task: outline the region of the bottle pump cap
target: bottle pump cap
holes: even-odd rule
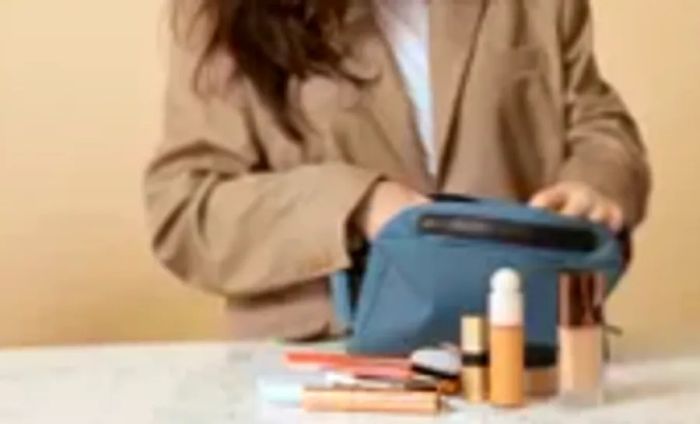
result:
[[[523,321],[523,300],[521,290],[521,277],[515,270],[508,268],[503,268],[494,273],[491,279],[491,292],[489,298],[489,312],[491,325],[498,325],[509,326],[522,325]]]

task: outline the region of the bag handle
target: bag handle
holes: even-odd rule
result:
[[[634,252],[632,238],[632,231],[627,227],[615,235],[621,247],[623,256],[624,269],[626,270],[632,261],[634,256]],[[435,202],[442,203],[478,203],[482,201],[482,199],[472,196],[450,193],[434,193],[428,196]]]
[[[585,229],[558,227],[548,225],[516,223],[512,221],[482,217],[436,214],[425,214],[419,218],[417,223],[419,232],[424,234],[445,236],[455,238],[491,241],[541,248],[581,252],[591,252],[598,246],[597,238],[593,232]]]
[[[482,200],[476,197],[457,194],[447,193],[434,193],[428,196],[435,202],[442,203],[477,203]]]

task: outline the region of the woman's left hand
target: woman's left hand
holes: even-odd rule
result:
[[[622,209],[615,201],[584,183],[568,181],[559,183],[543,190],[533,196],[530,202],[530,206],[554,211],[566,216],[581,217],[605,225],[615,232],[622,230],[625,220]]]

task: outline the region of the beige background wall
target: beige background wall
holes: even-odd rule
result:
[[[140,200],[140,172],[158,135],[163,55],[157,36],[163,25],[163,10],[159,2],[136,1],[98,2],[87,0],[0,0],[0,288],[0,345],[173,338],[206,338],[221,335],[219,302],[175,283],[154,264],[146,248]],[[700,345],[700,282],[695,271],[700,262],[700,187],[698,124],[700,120],[700,3],[696,0],[595,0],[601,62],[610,79],[619,87],[643,125],[657,178],[651,219],[639,236],[638,257],[634,271],[612,301],[612,319],[628,331],[622,342],[625,353],[648,354]]]
[[[217,302],[170,280],[152,261],[146,246],[141,199],[140,174],[159,132],[163,55],[156,36],[165,16],[159,1],[25,0],[0,0],[0,288],[0,344],[88,341],[212,336],[216,333],[220,316]]]

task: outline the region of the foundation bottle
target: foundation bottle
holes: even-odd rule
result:
[[[488,385],[489,364],[488,353],[488,332],[486,318],[479,316],[464,316],[461,322],[461,340],[462,360],[461,383],[465,400],[472,403],[483,403],[487,401],[489,396]]]
[[[604,302],[606,283],[604,276],[593,272],[568,271],[561,273],[559,280],[558,330],[559,346],[559,387],[561,400],[566,406],[591,406],[603,402],[603,336]]]
[[[489,355],[490,363],[489,372],[490,400],[493,405],[504,407],[518,407],[524,404],[524,357],[523,300],[520,275],[512,269],[502,269],[495,273],[491,281],[491,292],[489,296],[489,317],[490,321],[489,340]]]

